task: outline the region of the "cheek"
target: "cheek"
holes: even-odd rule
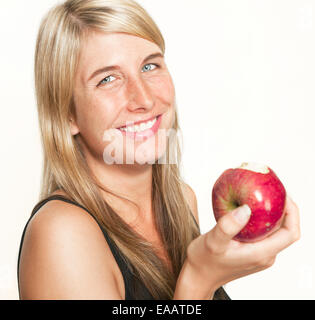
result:
[[[97,95],[91,103],[91,105],[90,112],[94,114],[92,115],[94,122],[92,122],[92,125],[97,125],[98,128],[103,130],[103,131],[108,129],[112,127],[114,121],[117,116],[117,101],[114,100],[116,99],[105,98],[104,95]]]
[[[104,132],[109,128],[110,128],[115,118],[115,109],[114,105],[110,100],[106,100],[100,96],[94,96],[92,100],[87,98],[79,100],[81,101],[76,104],[77,120],[77,124],[79,128],[81,137],[84,142],[89,148],[92,151],[97,154],[102,154],[104,147],[106,143],[103,138],[104,138]]]
[[[173,105],[175,94],[175,89],[171,77],[166,75],[167,76],[158,77],[154,79],[152,83],[154,92],[155,92],[155,96],[162,102],[165,104],[170,106]]]
[[[160,128],[169,128],[173,127],[174,122],[175,118],[175,89],[172,80],[170,76],[160,77],[155,79],[151,88],[155,95],[156,100],[157,100],[163,109],[160,110],[164,113]]]

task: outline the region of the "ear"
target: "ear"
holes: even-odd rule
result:
[[[74,119],[72,118],[69,119],[70,123],[70,129],[71,133],[73,136],[79,133],[80,131]]]

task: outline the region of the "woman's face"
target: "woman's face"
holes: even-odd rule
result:
[[[114,33],[90,32],[83,44],[80,54],[78,67],[75,78],[74,100],[75,104],[76,118],[71,121],[71,133],[75,135],[80,133],[79,138],[86,156],[91,156],[95,159],[107,162],[126,163],[142,163],[153,161],[160,158],[166,152],[166,138],[169,130],[173,124],[175,113],[175,92],[172,80],[159,47],[155,44],[142,38],[122,33]],[[138,127],[134,124],[139,121]]]

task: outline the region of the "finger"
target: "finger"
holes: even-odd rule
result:
[[[233,238],[235,236],[242,230],[249,220],[251,213],[251,211],[248,205],[244,205],[226,214],[219,219],[215,227],[209,232],[208,237],[208,244],[212,250],[215,246],[215,250],[224,250],[224,249]]]
[[[257,253],[261,252],[261,256],[268,252],[268,255],[272,255],[274,256],[289,246],[300,238],[299,213],[298,207],[288,196],[286,200],[285,210],[284,214],[285,214],[283,222],[281,227],[267,238],[258,242],[250,244],[253,248]]]
[[[292,232],[296,233],[296,236],[299,237],[300,231],[300,221],[299,208],[291,198],[292,197],[287,196],[286,198],[285,209],[285,217],[283,223],[283,227],[289,230],[292,230]]]

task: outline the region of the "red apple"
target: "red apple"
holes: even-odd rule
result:
[[[212,192],[212,200],[213,210],[216,221],[224,215],[242,205],[247,204],[251,210],[251,215],[247,224],[233,239],[244,242],[254,242],[263,239],[272,233],[280,227],[284,213],[286,194],[284,186],[274,172],[267,166],[254,163],[243,163],[240,167],[226,170],[217,180],[214,185]]]

